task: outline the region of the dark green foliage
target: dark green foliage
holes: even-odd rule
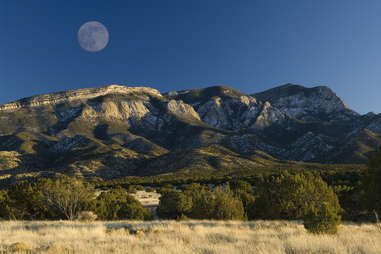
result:
[[[175,191],[169,191],[162,196],[160,197],[160,201],[158,210],[158,214],[161,218],[170,219],[175,219],[180,218],[184,215],[188,213],[192,207],[192,201],[191,197],[186,195],[183,193]]]
[[[3,207],[0,212],[0,217],[7,219],[68,219],[73,220],[79,211],[91,209],[94,199],[94,188],[90,185],[84,183],[78,179],[62,176],[54,180],[43,178],[31,183],[27,182],[22,182],[15,184],[4,190],[1,196],[0,201]]]
[[[213,194],[208,188],[197,183],[196,183],[191,184],[186,186],[184,191],[185,195],[190,196],[192,200],[193,204],[191,211],[190,211],[188,216],[195,219],[211,219],[213,216],[213,202],[214,202],[213,198],[214,198]]]
[[[5,219],[67,219],[71,220],[75,218],[80,211],[94,211],[97,215],[99,219],[115,220],[120,219],[135,219],[137,220],[150,219],[151,215],[148,210],[142,207],[139,201],[127,194],[125,190],[119,187],[112,190],[103,192],[95,199],[95,190],[92,185],[85,183],[78,179],[63,176],[54,180],[42,178],[32,183],[23,182],[10,186],[8,189],[0,191],[0,218]]]
[[[128,188],[128,193],[135,194],[137,192],[136,185],[130,185]]]
[[[23,219],[50,218],[54,217],[54,213],[49,213],[49,209],[44,205],[42,198],[42,189],[39,184],[44,184],[47,179],[41,179],[36,183],[20,182],[20,183],[13,185],[7,190],[3,192],[3,205],[2,211],[0,217],[7,219]]]
[[[184,192],[173,191],[165,193],[161,198],[159,206],[158,213],[161,218],[174,219],[182,218],[203,219],[232,220],[240,220],[245,219],[245,213],[242,201],[233,194],[228,187],[223,191],[221,187],[218,187],[214,193],[206,187],[199,184],[191,184],[186,186]]]
[[[9,198],[7,192],[3,190],[0,190],[0,220],[3,219],[13,219],[13,217],[11,213],[11,209],[9,206],[8,201],[9,203]]]
[[[329,204],[337,213],[341,212],[341,208],[337,196],[329,186],[323,181],[321,177],[310,172],[296,173],[289,173],[286,171],[277,177],[273,177],[260,186],[258,190],[259,197],[255,200],[255,205],[250,206],[249,219],[261,218],[284,219],[302,219],[310,209],[316,207],[325,202]]]
[[[241,200],[243,204],[246,216],[249,212],[249,207],[250,205],[251,207],[255,200],[255,196],[254,196],[251,184],[245,181],[239,180],[234,180],[228,182],[231,191],[235,197]]]
[[[316,234],[335,234],[337,231],[337,227],[341,222],[341,217],[337,213],[336,209],[329,204],[324,202],[324,203],[320,204],[318,208],[312,207],[307,213],[304,218],[304,227],[310,232]]]
[[[212,214],[212,219],[223,220],[241,220],[245,219],[245,213],[244,208],[242,202],[239,198],[234,197],[232,192],[227,188],[227,190],[223,192],[221,188],[217,188],[216,191],[214,198],[213,207],[214,205],[214,210]]]
[[[155,190],[155,189],[151,187],[148,187],[144,190],[147,192],[154,192]]]
[[[164,195],[169,192],[174,191],[172,189],[164,188],[162,187],[157,190],[157,191],[159,194]]]
[[[368,170],[366,174],[363,179],[363,184],[365,192],[363,198],[365,206],[369,211],[374,213],[375,210],[379,214],[381,214],[381,198],[380,200],[381,194],[381,148],[376,155],[371,159],[368,165]]]
[[[233,180],[228,182],[230,189],[233,193],[251,193],[252,191],[252,186],[248,182],[241,180]]]
[[[127,193],[125,189],[119,187],[111,190],[103,192],[97,197],[95,211],[99,219],[104,220],[132,219],[139,220],[146,220],[151,218],[149,211],[141,206],[140,202],[133,197]]]

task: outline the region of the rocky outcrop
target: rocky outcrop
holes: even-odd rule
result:
[[[310,88],[292,84],[288,84],[283,86],[278,87],[259,93],[252,96],[262,101],[269,101],[272,105],[286,113],[298,119],[306,121],[333,121],[350,120],[360,115],[349,108],[342,99],[335,94],[331,89],[325,86],[321,86]]]
[[[167,104],[167,111],[179,117],[191,120],[193,119],[200,120],[200,118],[198,114],[191,105],[186,104],[182,101],[170,100]]]
[[[258,103],[256,99],[250,96],[241,96],[238,98],[230,98],[214,97],[210,99],[205,103],[197,102],[198,107],[197,111],[202,121],[214,127],[223,129],[236,130],[247,128],[252,129],[262,129],[273,124],[279,124],[285,117],[284,113],[277,109],[271,106],[270,102]]]
[[[142,94],[147,96],[162,97],[162,96],[158,90],[146,87],[130,87],[119,85],[110,85],[106,86],[93,88],[72,90],[63,92],[59,92],[48,94],[40,95],[22,99],[8,104],[0,105],[0,111],[12,110],[16,110],[21,108],[36,107],[47,105],[52,105],[74,101],[83,101],[91,99],[110,94],[115,94],[128,95],[132,94],[137,95]]]

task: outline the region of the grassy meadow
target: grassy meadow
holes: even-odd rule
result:
[[[216,254],[260,253],[277,254],[305,254],[312,253],[316,254],[345,253],[377,254],[381,253],[381,233],[375,224],[362,224],[344,223],[339,228],[338,235],[315,235],[307,233],[301,222],[277,221],[258,221],[244,222],[222,221],[193,221],[153,221],[149,222],[129,221],[104,222],[98,221],[90,223],[62,221],[0,221],[0,253],[128,253],[141,254],[151,253],[164,254],[178,253],[185,254],[189,253]]]

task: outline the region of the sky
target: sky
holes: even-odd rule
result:
[[[287,83],[300,84],[309,87],[324,85],[331,87],[350,107],[361,113],[373,112],[381,114],[381,0],[360,1],[356,0],[288,0],[141,0],[107,1],[67,0],[63,1],[19,0],[0,0],[0,104],[42,93],[115,84],[152,87],[162,92],[206,87],[216,85],[230,86],[246,93],[254,93]],[[88,21],[99,21],[108,29],[110,40],[102,51],[89,53],[79,46],[77,35],[79,28]]]

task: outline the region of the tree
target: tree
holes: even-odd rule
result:
[[[252,187],[248,182],[240,180],[233,180],[228,182],[230,189],[233,193],[251,193],[252,191]]]
[[[160,198],[160,200],[158,210],[158,214],[161,218],[172,219],[176,219],[181,217],[186,214],[191,210],[192,206],[192,198],[189,196],[177,191],[170,191],[163,194]]]
[[[184,194],[190,197],[191,197],[192,203],[192,209],[188,212],[187,216],[192,218],[195,219],[212,219],[213,215],[214,201],[214,196],[212,192],[205,186],[203,186],[197,183],[194,183],[190,184],[185,187]]]
[[[37,219],[53,219],[57,218],[57,214],[44,204],[43,199],[43,186],[48,180],[44,178],[41,178],[32,183],[24,181],[14,184],[10,186],[5,190],[3,190],[3,198],[1,206],[3,207],[2,212],[3,215],[1,217],[9,219],[22,219],[26,220]]]
[[[337,231],[337,227],[341,222],[341,218],[330,204],[324,202],[317,208],[313,207],[309,210],[304,218],[304,227],[310,232],[316,234],[335,234]]]
[[[258,190],[259,197],[256,199],[255,204],[250,207],[250,219],[256,218],[271,219],[302,219],[312,207],[317,209],[322,203],[327,202],[338,214],[342,210],[339,204],[338,198],[332,189],[325,183],[321,177],[310,172],[296,173],[292,174],[286,171],[279,176],[273,177],[265,182]]]
[[[102,192],[97,198],[96,202],[96,206],[95,210],[99,218],[105,220],[133,219],[140,220],[146,220],[151,218],[151,215],[148,210],[142,207],[141,203],[132,196],[128,194],[126,190],[120,187],[118,187],[111,190]]]
[[[206,187],[199,184],[191,184],[186,186],[184,192],[173,191],[165,193],[160,199],[158,213],[160,217],[170,219],[177,219],[186,216],[195,219],[207,219],[230,220],[245,219],[245,213],[242,202],[239,198],[234,196],[227,185],[225,192],[219,186],[214,193]]]
[[[245,213],[242,201],[236,197],[234,197],[228,186],[224,192],[220,186],[216,190],[214,198],[212,218],[219,220],[245,220]]]
[[[47,206],[61,214],[68,220],[73,220],[80,211],[84,210],[88,210],[89,206],[91,206],[94,201],[95,197],[95,191],[92,185],[83,183],[80,179],[72,178],[66,176],[62,176],[54,180],[47,180],[43,187],[43,200],[46,206]]]
[[[248,182],[240,180],[235,180],[227,182],[229,187],[234,196],[242,201],[246,216],[247,215],[248,216],[249,212],[250,214],[249,207],[251,207],[255,200],[255,198],[252,192],[252,186]]]
[[[363,183],[365,194],[363,198],[366,208],[371,212],[381,215],[381,198],[380,200],[381,194],[381,147],[376,155],[371,158],[368,164],[368,169],[363,179]]]

